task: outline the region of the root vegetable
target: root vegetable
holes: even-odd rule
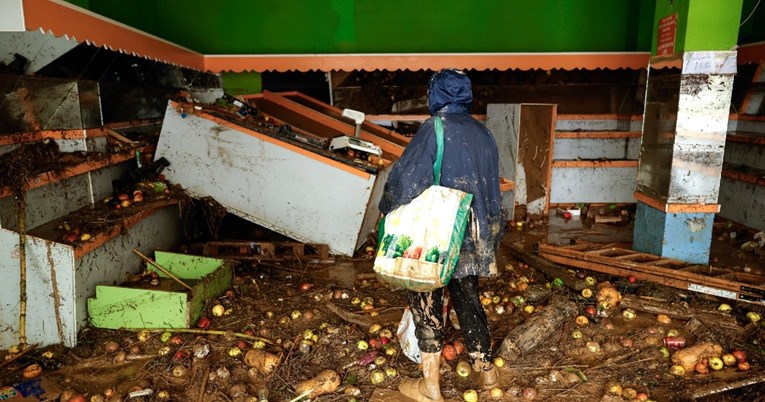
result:
[[[339,374],[333,370],[325,370],[313,378],[299,383],[295,388],[298,395],[307,395],[308,399],[313,399],[319,396],[336,391],[340,385],[341,382]]]
[[[607,310],[615,307],[621,302],[622,296],[614,286],[609,283],[605,282],[599,286],[601,287],[597,295],[597,301],[599,306]]]
[[[256,369],[259,372],[264,375],[268,375],[276,368],[279,363],[280,357],[260,349],[250,349],[245,355],[244,360],[245,364]]]
[[[105,351],[110,354],[113,353],[117,352],[120,348],[119,344],[115,342],[112,341],[104,343],[104,347]]]
[[[697,363],[701,362],[702,359],[719,356],[722,352],[722,348],[719,344],[707,343],[701,343],[691,347],[679,350],[672,355],[671,360],[673,364],[682,366],[685,371],[692,371]]]

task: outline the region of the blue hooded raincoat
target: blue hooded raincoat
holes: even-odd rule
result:
[[[468,112],[473,99],[470,80],[465,74],[457,70],[442,70],[434,75],[429,82],[428,104],[432,117],[423,123],[390,172],[379,207],[384,215],[403,205],[407,204],[434,183],[433,167],[436,151],[436,143],[433,119],[441,118],[444,124],[444,149],[442,166],[441,185],[473,194],[470,218],[453,278],[462,278],[470,275],[487,276],[497,275],[496,251],[503,232],[504,224],[501,212],[501,198],[499,189],[498,152],[494,137],[485,126],[473,118]]]

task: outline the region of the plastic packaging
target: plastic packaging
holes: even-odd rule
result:
[[[415,333],[415,327],[413,319],[413,316],[409,307],[407,307],[404,312],[397,330],[397,336],[402,352],[411,360],[416,363],[421,363],[421,357],[417,339]]]

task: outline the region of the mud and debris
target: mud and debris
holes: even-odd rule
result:
[[[40,347],[19,355],[19,351],[2,351],[1,385],[21,387],[42,377],[68,400],[74,393],[93,401],[288,401],[292,400],[337,401],[372,401],[395,395],[400,378],[421,376],[418,365],[402,354],[396,331],[406,303],[406,294],[379,282],[371,272],[372,258],[363,246],[355,258],[339,258],[332,264],[317,264],[306,261],[238,262],[232,287],[205,306],[203,316],[193,329],[125,330],[83,329],[76,348]],[[654,400],[659,401],[704,400],[752,401],[762,397],[765,378],[765,331],[761,318],[765,311],[762,304],[739,302],[672,288],[632,278],[561,266],[545,262],[524,244],[559,229],[558,238],[566,238],[568,224],[576,237],[587,215],[572,221],[556,215],[528,226],[510,226],[499,252],[500,276],[481,280],[481,302],[488,314],[502,387],[494,392],[479,391],[478,400],[519,401],[523,400],[578,401]],[[447,399],[462,400],[467,391],[481,389],[478,373],[462,373],[467,356],[457,322],[449,319],[441,369],[443,394]],[[740,243],[757,240],[743,228],[731,243],[732,227],[718,221],[713,255],[719,260],[727,250],[740,250]],[[765,265],[762,256],[747,252],[746,267],[756,276]],[[626,229],[630,227],[588,222],[589,231]],[[734,256],[726,255],[727,268],[742,270]],[[265,233],[262,228],[249,233]]]

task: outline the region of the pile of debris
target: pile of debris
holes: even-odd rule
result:
[[[371,257],[361,256],[321,267],[301,261],[295,262],[239,264],[233,285],[218,298],[211,300],[194,328],[178,329],[83,330],[77,348],[53,347],[8,351],[1,366],[3,395],[39,395],[26,400],[56,399],[63,401],[152,401],[175,400],[202,401],[368,401],[403,400],[395,390],[400,378],[421,376],[419,366],[408,358],[411,344],[400,342],[397,329],[406,305],[406,293],[389,289],[371,274]],[[759,384],[765,381],[765,329],[760,318],[765,312],[761,305],[720,300],[643,281],[584,270],[568,270],[537,257],[502,246],[499,257],[504,269],[499,277],[482,280],[481,301],[489,318],[503,387],[480,392],[478,373],[471,372],[456,318],[450,313],[442,364],[442,389],[446,398],[474,401],[569,400],[673,400],[718,398],[724,393],[728,400],[752,400],[763,395]]]

